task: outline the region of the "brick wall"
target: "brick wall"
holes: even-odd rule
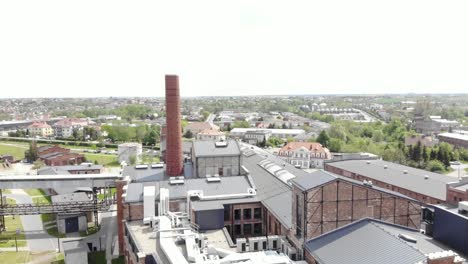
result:
[[[460,190],[453,188],[447,187],[447,200],[446,198],[447,203],[454,204],[458,204],[459,201],[468,201],[468,190],[467,190],[464,192]]]

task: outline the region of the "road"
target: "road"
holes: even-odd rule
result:
[[[51,236],[44,230],[42,222],[40,215],[24,215],[26,216],[21,216],[21,220],[26,237],[28,245],[29,251],[33,252],[50,251],[55,251],[57,248],[57,238]],[[32,198],[26,193],[22,190],[18,189],[13,189],[11,194],[5,194],[6,197],[15,199],[18,204],[33,203]]]
[[[207,122],[211,124],[213,124],[213,122],[216,116],[213,114],[211,114],[207,117],[206,122]]]
[[[451,165],[451,167],[453,170],[452,172],[448,173],[447,172],[447,176],[449,176],[457,178],[459,177],[459,172],[461,177],[468,176],[468,173],[466,173],[465,169],[468,168],[468,164],[461,164],[459,165]],[[460,173],[459,171],[460,169]]]

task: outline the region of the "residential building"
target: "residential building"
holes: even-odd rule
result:
[[[35,136],[42,137],[49,137],[53,135],[53,130],[51,126],[44,122],[34,122],[34,123],[28,126],[27,129],[29,133],[29,135],[35,137]]]
[[[466,135],[455,133],[442,133],[438,135],[438,137],[439,141],[448,143],[458,148],[464,148],[468,149],[468,135]]]
[[[264,129],[266,130],[259,130],[247,131],[242,138],[242,141],[253,145],[260,145],[267,142],[270,137],[271,137],[272,133],[270,130]]]
[[[293,165],[302,168],[323,168],[323,162],[332,158],[330,151],[319,143],[313,142],[289,142],[283,147],[279,150],[278,155],[279,157]]]
[[[65,118],[61,120],[60,120],[53,125],[54,132],[54,136],[60,138],[68,138],[73,137],[74,130],[75,131],[82,131],[84,127],[95,125],[95,122],[86,119],[76,118]]]
[[[188,132],[186,131],[191,131],[193,135],[196,135],[201,132],[205,130],[213,130],[218,131],[220,130],[219,126],[217,126],[208,122],[190,122],[192,123],[188,123],[184,128],[184,133]]]
[[[197,140],[210,141],[226,141],[226,137],[225,133],[215,129],[211,128],[209,129],[205,129],[196,134],[196,138]]]
[[[400,193],[424,203],[435,204],[444,203],[447,199],[447,184],[457,180],[452,177],[406,166],[381,160],[346,160],[342,161],[326,163],[324,167],[326,171],[334,173],[360,181],[371,181],[373,185]]]
[[[283,139],[292,138],[305,133],[306,132],[302,129],[269,129],[249,128],[235,128],[230,131],[230,136],[236,138],[243,138],[246,133],[252,131],[260,131],[264,130],[271,131],[271,136],[281,138]]]

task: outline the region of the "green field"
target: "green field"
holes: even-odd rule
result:
[[[13,155],[16,160],[20,160],[24,159],[24,153],[27,149],[27,145],[18,145],[15,143],[0,143],[0,155],[6,154],[10,154]],[[13,144],[16,146],[12,146],[8,144]]]
[[[46,195],[44,191],[41,189],[24,189],[25,192],[30,196],[44,196]]]
[[[96,154],[84,153],[84,157],[85,156],[87,161],[95,163],[96,160],[98,164],[106,166],[119,166],[118,158],[116,155]]]
[[[19,247],[23,247],[27,245],[24,232],[19,233],[21,234],[16,235],[16,231],[18,229],[23,230],[22,224],[19,216],[15,216],[13,219],[13,216],[6,216],[5,218],[5,222],[6,230],[0,234],[0,247],[15,247],[15,235],[17,239],[18,248]]]
[[[32,256],[30,252],[22,251],[18,252],[0,252],[0,258],[2,261],[2,263],[27,263],[31,261],[32,260]]]

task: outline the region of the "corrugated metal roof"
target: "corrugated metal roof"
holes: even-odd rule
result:
[[[341,161],[328,163],[329,166],[335,167],[373,179],[428,196],[442,200],[446,200],[446,184],[457,180],[454,178],[440,174],[393,163],[380,160],[373,160],[369,161],[363,160],[348,160],[346,161]],[[403,173],[406,169],[407,173]]]
[[[396,236],[391,234],[375,223],[375,220],[366,218],[340,228],[308,241],[305,245],[306,250],[321,264],[396,264],[413,264],[426,259],[425,255],[414,247]]]

